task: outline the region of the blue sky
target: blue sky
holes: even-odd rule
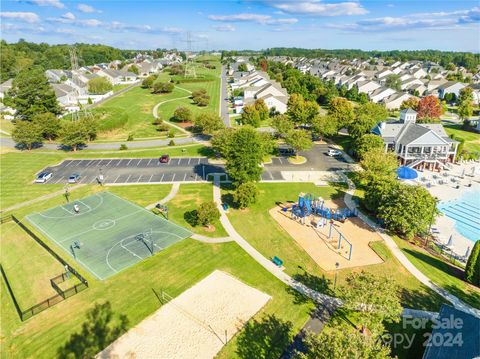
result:
[[[251,0],[235,1],[228,0],[164,1],[130,1],[124,0],[92,1],[36,0],[2,1],[0,16],[2,38],[10,42],[23,38],[29,41],[53,43],[73,43],[77,42],[102,43],[121,48],[140,49],[173,48],[186,49],[187,32],[191,34],[192,50],[209,49],[261,49],[269,47],[342,48],[354,48],[368,50],[413,49],[433,49],[480,52],[480,1],[412,0],[389,1],[385,0],[368,1],[340,0],[273,0],[255,1]]]

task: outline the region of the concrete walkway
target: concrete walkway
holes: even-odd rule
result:
[[[180,187],[180,183],[176,182],[172,185],[170,192],[162,199],[158,202],[156,202],[147,206],[146,205],[146,209],[150,210],[154,208],[157,204],[164,204],[171,200],[177,194]]]
[[[158,109],[161,105],[169,102],[176,101],[182,99],[186,99],[190,97],[191,93],[192,92],[188,90],[180,87],[179,86],[175,86],[175,88],[177,88],[181,90],[185,91],[189,94],[187,96],[179,97],[176,98],[163,101],[156,104],[152,110],[153,117],[157,119],[158,117]],[[166,124],[186,134],[191,135],[188,131],[181,127],[170,122],[164,121]]]
[[[372,228],[376,230],[379,235],[384,239],[385,243],[389,249],[405,268],[423,284],[433,290],[447,300],[452,303],[453,306],[458,309],[473,315],[480,317],[480,310],[474,308],[435,284],[424,274],[412,264],[390,236],[385,233],[378,231],[375,223],[358,209],[356,204],[352,197],[356,188],[354,184],[343,172],[339,172],[342,177],[346,180],[349,188],[344,197],[344,201],[348,208],[352,209],[357,208],[359,218],[366,223]]]

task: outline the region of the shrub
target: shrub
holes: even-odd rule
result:
[[[207,202],[205,202],[200,205],[197,211],[197,222],[202,225],[207,226],[208,226],[220,218],[220,213],[217,207],[215,202],[211,201]]]
[[[167,145],[170,146],[175,146],[176,145],[174,141],[175,140],[170,140],[169,144]]]
[[[134,138],[133,134],[129,134],[127,138],[127,141],[133,141],[134,139]]]
[[[174,84],[170,82],[166,82],[160,81],[157,79],[153,84],[153,93],[169,93],[173,91],[175,85]]]
[[[128,150],[128,146],[125,144],[121,144],[119,150]]]
[[[465,272],[465,279],[470,283],[476,286],[480,287],[480,241],[477,241],[474,246],[472,251],[467,261]]]
[[[241,209],[247,208],[248,207],[256,202],[258,198],[259,192],[256,186],[253,182],[247,182],[238,186],[233,195],[235,201]]]
[[[188,122],[192,121],[193,117],[193,115],[190,109],[182,106],[175,109],[174,116],[173,116],[176,121],[184,122]]]
[[[168,138],[174,138],[175,136],[175,131],[172,129],[170,129],[168,133]]]

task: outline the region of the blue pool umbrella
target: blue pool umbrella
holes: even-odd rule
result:
[[[397,169],[397,174],[399,179],[414,179],[418,177],[418,173],[413,169],[406,166],[402,166]]]

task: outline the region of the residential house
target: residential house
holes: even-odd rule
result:
[[[467,87],[467,85],[460,82],[454,81],[449,81],[438,87],[438,94],[440,99],[444,99],[445,95],[450,93],[455,95],[458,98],[460,90],[466,87]]]
[[[431,170],[438,169],[447,163],[454,161],[459,142],[451,139],[446,133],[441,124],[417,124],[416,119],[417,113],[411,109],[405,109],[400,112],[400,120],[395,122],[380,122],[371,132],[382,137],[385,145],[385,152],[392,151],[397,155],[402,165],[408,166],[412,168],[421,169],[428,168]]]
[[[126,71],[122,71],[111,69],[103,69],[95,73],[98,75],[106,78],[114,85],[119,84],[123,84],[134,83],[137,79],[137,75],[133,73]]]
[[[374,81],[369,80],[365,80],[357,83],[358,91],[360,93],[365,93],[368,95],[369,95],[382,86],[378,83]]]
[[[380,87],[372,92],[369,97],[372,102],[377,103],[381,102],[383,99],[395,93],[396,91],[393,89],[385,87]]]
[[[394,110],[399,109],[402,103],[413,96],[409,94],[401,92],[395,92],[395,93],[385,98],[380,102],[383,103],[387,109],[388,110]]]
[[[58,103],[63,107],[68,107],[77,106],[79,99],[79,94],[77,90],[73,87],[66,84],[61,83],[59,84],[52,84]]]

